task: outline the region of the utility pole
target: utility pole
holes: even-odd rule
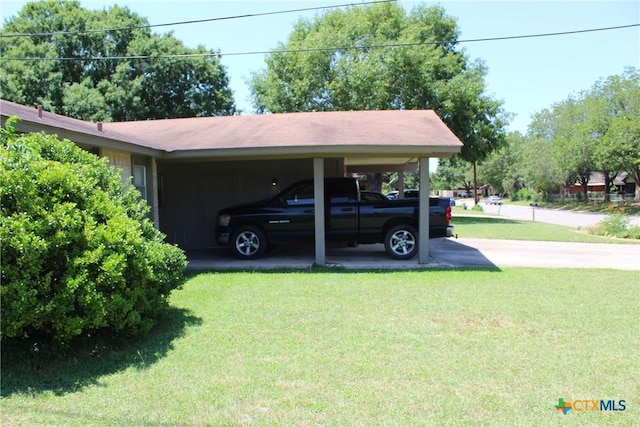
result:
[[[477,189],[478,188],[477,183],[477,176],[476,163],[474,160],[473,165],[473,179],[474,181],[473,186],[474,206],[478,204]]]

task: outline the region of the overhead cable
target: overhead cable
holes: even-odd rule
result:
[[[163,54],[141,55],[117,56],[83,57],[63,57],[55,58],[33,57],[0,57],[0,60],[29,61],[75,61],[108,60],[147,59],[176,58],[211,57],[216,57],[265,54],[284,53],[317,52],[330,51],[372,49],[420,46],[433,45],[453,45],[470,43],[487,42],[546,37],[561,36],[585,33],[616,30],[636,27],[640,27],[640,23],[617,26],[559,32],[497,37],[482,38],[459,40],[451,42],[447,41],[434,41],[378,44],[374,45],[342,46],[290,49],[277,49],[266,51],[254,51],[225,53],[219,52],[196,53],[182,54]]]
[[[300,12],[304,12],[328,9],[355,6],[368,5],[382,3],[396,2],[398,0],[374,0],[369,2],[342,4],[336,5],[312,7],[259,13],[255,13],[223,17],[184,21],[151,25],[146,25],[122,27],[98,29],[59,31],[53,32],[27,33],[5,34],[0,35],[0,38],[7,38],[41,36],[85,34],[121,31],[161,27],[185,25],[219,21],[257,17]]]

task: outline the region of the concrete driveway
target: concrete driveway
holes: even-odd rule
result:
[[[457,239],[430,239],[429,264],[425,265],[418,264],[417,258],[406,261],[393,260],[386,255],[383,244],[364,245],[354,248],[327,248],[326,258],[328,267],[368,270],[389,269],[454,268],[488,267],[492,268],[517,267],[572,268],[597,268],[640,271],[640,244],[576,243],[523,241],[461,238]],[[310,269],[315,260],[313,244],[299,245],[281,245],[258,260],[242,261],[233,258],[229,250],[221,248],[188,253],[189,268],[195,270],[262,270],[285,269]],[[606,215],[535,208],[535,220],[580,228],[586,228],[604,219]],[[534,213],[530,207],[506,205],[498,206],[483,206],[485,212],[507,218],[531,220]],[[631,217],[631,224],[640,225],[640,217]]]
[[[640,270],[640,245],[595,243],[546,242],[461,238],[457,240],[435,242],[433,246],[433,257],[436,262],[454,267],[482,266],[491,265],[498,267],[534,267],[557,268],[595,268],[629,270]],[[638,280],[640,284],[640,274]]]
[[[520,267],[571,268],[601,268],[625,270],[640,270],[640,245],[554,242],[540,242],[461,238],[459,239],[430,239],[430,262],[426,265],[418,264],[417,259],[405,261],[392,260],[386,254],[382,244],[364,245],[354,248],[331,248],[327,250],[327,267],[367,270],[393,269],[466,268],[480,267],[487,268]],[[263,270],[286,269],[310,269],[314,262],[314,250],[312,245],[281,245],[258,260],[244,261],[235,259],[227,249],[215,249],[188,253],[190,270]]]

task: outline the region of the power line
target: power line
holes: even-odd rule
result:
[[[415,42],[401,43],[393,43],[373,45],[357,46],[329,47],[291,49],[264,51],[230,53],[220,53],[219,56],[250,55],[276,53],[292,53],[305,52],[328,51],[358,49],[365,49],[395,47],[409,47],[427,45],[461,44],[470,43],[498,41],[531,38],[536,38],[567,35],[583,33],[605,31],[635,27],[639,27],[640,23],[636,24],[632,24],[619,26],[561,32],[545,33],[487,38],[469,39],[458,40],[454,42],[442,41]]]
[[[530,38],[545,37],[567,35],[578,34],[583,33],[604,31],[636,27],[640,26],[640,22],[635,24],[624,25],[618,26],[608,27],[604,27],[592,29],[576,30],[573,31],[557,32],[529,35],[512,36],[487,38],[473,39],[465,40],[464,43],[480,42],[489,41],[496,41],[518,39]]]
[[[593,32],[597,32],[640,27],[640,23],[617,26],[559,32],[544,33],[498,37],[469,39],[452,42],[444,41],[411,42],[407,43],[391,43],[374,45],[358,46],[342,46],[292,49],[287,49],[264,51],[249,51],[245,52],[217,53],[210,52],[206,53],[178,54],[166,54],[119,56],[97,57],[73,57],[51,58],[29,57],[1,57],[0,60],[27,61],[64,61],[119,60],[148,59],[183,58],[206,57],[216,57],[266,54],[281,53],[320,52],[327,51],[406,47],[433,45],[458,44],[499,41],[532,38],[553,37]]]
[[[1,34],[0,38],[30,37],[35,36],[70,35],[79,34],[85,34],[120,31],[173,26],[202,23],[238,19],[266,16],[291,13],[313,11],[336,8],[395,2],[398,0],[374,0],[369,2],[343,4],[327,6],[323,6],[267,12],[247,14],[197,20],[193,20],[170,23],[124,27],[109,28],[103,29],[77,30],[49,32],[33,33]]]

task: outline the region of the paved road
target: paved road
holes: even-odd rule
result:
[[[562,210],[536,208],[506,204],[502,205],[485,205],[480,203],[486,213],[502,216],[508,218],[524,220],[532,220],[556,224],[579,228],[585,228],[594,225],[607,218],[607,214],[585,213],[581,213]],[[630,225],[640,226],[640,216],[630,216]]]

